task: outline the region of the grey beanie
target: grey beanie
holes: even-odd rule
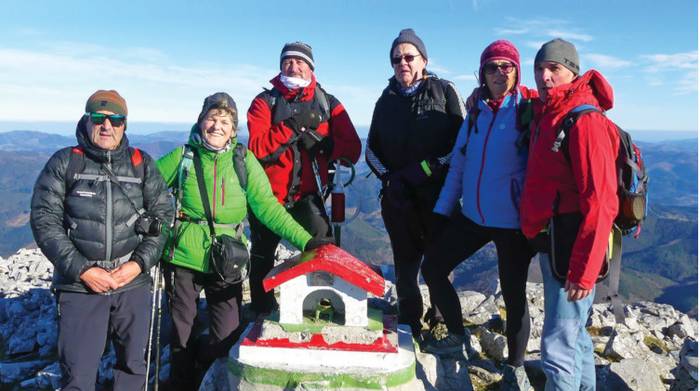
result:
[[[535,64],[546,61],[556,62],[562,65],[571,71],[576,75],[579,75],[579,57],[575,46],[571,43],[560,38],[556,38],[542,45],[535,57]]]
[[[425,46],[423,42],[416,34],[414,30],[410,28],[405,29],[401,30],[397,38],[396,37],[391,46],[390,53],[390,62],[392,57],[394,48],[400,44],[405,43],[409,43],[416,47],[422,57],[426,60],[428,59],[427,51]]]
[[[313,58],[313,55],[311,46],[303,42],[298,41],[290,43],[286,43],[283,48],[280,55],[280,67],[283,60],[288,57],[296,57],[301,59],[305,61],[313,71],[315,66]]]
[[[238,127],[238,113],[235,101],[231,96],[224,92],[218,92],[205,98],[197,123],[200,123],[211,109],[222,109],[231,112],[233,119],[233,127],[235,131]]]

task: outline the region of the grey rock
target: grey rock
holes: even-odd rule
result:
[[[498,361],[505,361],[508,355],[507,340],[504,336],[490,331],[480,326],[479,331],[480,336],[479,341],[484,353],[491,358]]]
[[[687,339],[684,343],[679,355],[680,357],[680,366],[688,372],[688,373],[697,383],[698,379],[698,344],[696,340]]]
[[[460,304],[463,313],[470,313],[474,311],[487,297],[483,294],[478,292],[468,291],[458,293]]]
[[[424,384],[428,384],[434,387],[437,381],[438,375],[438,360],[437,356],[428,353],[424,353],[417,349],[416,354],[416,375],[417,379],[421,380]]]
[[[679,338],[683,338],[690,337],[697,338],[697,328],[698,326],[697,321],[691,320],[687,315],[683,314],[675,323],[668,327],[667,331],[667,335],[671,337],[675,336]]]
[[[660,374],[656,366],[643,359],[635,358],[628,358],[610,365],[610,375],[608,375],[604,389],[619,390],[650,391],[648,390],[664,390],[665,388],[660,378]]]
[[[643,343],[644,336],[642,332],[632,333],[632,334],[616,331],[610,338],[603,354],[606,357],[616,360],[645,357],[653,352]]]

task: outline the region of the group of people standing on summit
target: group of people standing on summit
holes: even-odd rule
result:
[[[241,225],[247,216],[250,224],[250,310],[256,317],[276,311],[275,296],[264,290],[261,282],[274,265],[276,246],[282,238],[303,251],[333,242],[323,197],[330,163],[340,158],[356,164],[361,155],[362,144],[343,105],[317,83],[312,48],[301,41],[285,44],[280,55],[280,73],[270,81],[273,86],[255,97],[247,113],[248,147],[238,144],[238,108],[233,98],[223,91],[207,97],[186,143],[156,160],[129,144],[126,132],[128,112],[126,102],[115,90],[99,90],[89,97],[76,129],[77,146],[61,149],[51,157],[37,179],[31,205],[31,226],[38,246],[54,265],[54,282],[59,312],[59,358],[64,374],[64,390],[93,390],[105,341],[111,337],[115,347],[114,390],[135,390],[145,388],[152,265],[162,262],[172,319],[170,389],[194,391],[212,360],[225,355],[241,333],[242,282],[223,279],[211,256],[220,234],[248,244]],[[576,47],[560,38],[544,43],[534,59],[535,90],[523,86],[519,51],[510,41],[498,40],[488,45],[481,54],[477,87],[465,103],[452,83],[430,72],[427,47],[412,29],[403,29],[390,46],[389,59],[394,73],[375,105],[365,151],[366,162],[382,183],[381,212],[391,243],[396,274],[399,322],[409,325],[422,350],[440,355],[462,351],[467,345],[459,299],[448,275],[461,263],[489,242],[496,244],[500,282],[506,307],[508,352],[502,385],[503,390],[526,390],[531,388],[523,366],[530,325],[525,287],[530,259],[540,251],[545,297],[545,321],[542,333],[542,359],[548,390],[596,389],[591,339],[585,327],[618,205],[615,159],[619,142],[615,126],[601,113],[612,107],[612,88],[595,69],[581,75]],[[578,215],[567,240],[572,243],[567,272],[561,275],[538,243],[546,241],[556,216]],[[585,103],[599,110],[581,117],[572,127],[565,148],[554,148],[564,116]],[[202,342],[193,333],[200,291],[205,290],[210,322],[208,337]],[[425,318],[418,283],[419,272],[429,287],[431,304]],[[431,326],[444,321],[449,334],[439,341],[425,331],[422,320]]]

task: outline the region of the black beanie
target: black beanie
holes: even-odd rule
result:
[[[238,113],[235,101],[231,96],[224,92],[218,92],[205,98],[200,115],[199,113],[197,124],[201,123],[209,111],[213,109],[222,109],[231,113],[233,121],[233,127],[236,131],[238,127]]]
[[[426,48],[423,42],[416,34],[414,30],[410,28],[405,29],[401,30],[397,38],[393,42],[390,51],[390,62],[392,57],[394,48],[400,44],[405,43],[409,43],[415,46],[423,58],[427,61],[428,57]]]
[[[559,63],[568,69],[576,75],[579,75],[579,57],[575,46],[571,43],[560,38],[556,38],[545,43],[539,50],[536,55],[534,63],[536,64],[541,62],[548,61]]]
[[[283,48],[280,55],[280,67],[283,60],[288,57],[297,57],[305,61],[313,71],[315,66],[313,58],[313,55],[311,46],[305,43],[298,41],[290,43],[286,43]]]

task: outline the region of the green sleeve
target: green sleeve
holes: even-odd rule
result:
[[[172,187],[176,184],[179,165],[185,149],[182,146],[175,149],[158,159],[156,163],[158,170],[168,186],[168,187]]]
[[[299,224],[294,219],[278,201],[272,191],[268,178],[260,164],[255,157],[253,153],[249,152],[246,155],[246,164],[248,179],[248,184],[246,194],[247,200],[256,218],[276,234],[285,239],[302,251],[312,236]]]

